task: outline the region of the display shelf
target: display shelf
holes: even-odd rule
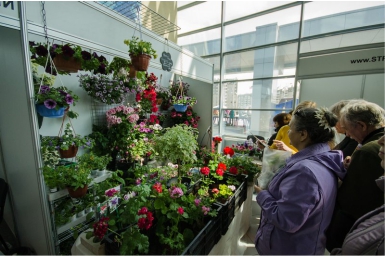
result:
[[[53,193],[48,193],[48,200],[51,202],[58,200],[68,195],[68,191],[67,189],[63,189]],[[108,178],[111,177],[111,171],[107,171],[106,174],[96,177],[90,177],[93,178],[93,179],[89,185],[90,188],[91,186],[92,188],[93,184],[102,182]]]
[[[71,226],[69,226],[65,225],[61,227],[65,228],[63,227],[66,226],[67,229],[65,230],[63,229],[60,234],[58,232],[58,241],[57,239],[58,244],[59,244],[72,237],[73,237],[75,232],[78,232],[79,234],[85,230],[89,228],[89,224],[93,222],[95,219],[95,217],[92,217],[90,220],[86,221],[86,219],[81,217],[79,220],[82,219],[82,221],[76,222],[77,221],[69,223],[68,224],[76,223],[75,222],[78,224]],[[80,225],[80,227],[76,228],[72,228],[76,226],[77,225]]]
[[[86,214],[80,217],[57,228],[57,235],[59,236],[66,231],[76,226],[77,225],[86,221],[87,217],[88,214]],[[95,211],[94,214],[92,218],[96,217],[95,216]]]

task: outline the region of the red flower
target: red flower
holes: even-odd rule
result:
[[[208,176],[210,172],[210,169],[207,167],[202,167],[200,171],[203,175]]]
[[[162,193],[162,187],[161,183],[158,182],[153,185],[153,189],[157,191],[158,193]]]
[[[213,137],[213,141],[217,144],[221,142],[222,140],[222,138],[220,137]]]
[[[223,176],[224,172],[224,170],[223,169],[219,169],[219,167],[216,171],[216,174],[220,176]]]
[[[238,174],[238,170],[237,167],[233,166],[231,168],[230,166],[229,172],[232,174],[237,175]]]
[[[141,100],[141,96],[138,92],[136,95],[136,100],[137,102]]]
[[[218,169],[221,169],[225,171],[227,168],[227,166],[223,163],[219,163],[218,165]]]
[[[231,148],[227,146],[226,146],[223,151],[225,155],[230,155],[230,157],[234,155],[234,150]]]
[[[108,229],[108,224],[109,218],[107,217],[102,217],[99,222],[93,224],[94,234],[98,239],[102,240]]]
[[[154,107],[150,110],[153,112],[157,112],[158,110],[158,108],[156,107]]]
[[[181,207],[180,206],[177,210],[180,215],[183,215],[184,211],[185,210]]]
[[[148,211],[149,210],[145,207],[143,207],[138,211],[138,215],[142,215],[147,213]]]

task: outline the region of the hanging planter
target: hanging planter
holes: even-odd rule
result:
[[[68,150],[65,150],[59,149],[59,153],[61,158],[72,158],[76,156],[78,151],[78,147],[74,145],[70,146]]]
[[[136,78],[137,72],[137,71],[133,65],[131,63],[129,66],[129,75],[127,75],[131,78]],[[148,68],[148,65],[147,66]]]
[[[65,107],[58,109],[58,110],[54,108],[52,109],[47,108],[44,104],[36,104],[36,110],[40,116],[44,117],[53,118],[58,118],[63,117],[64,113]]]
[[[71,73],[77,73],[81,68],[81,62],[73,57],[66,57],[62,54],[57,54],[53,59],[54,65],[55,65],[57,70],[60,71]]]
[[[71,187],[67,187],[68,192],[71,197],[74,198],[79,198],[84,196],[85,195],[86,195],[88,189],[88,185],[84,185],[84,187],[82,188],[80,187],[75,190]]]
[[[187,109],[187,105],[181,104],[175,104],[173,105],[175,110],[178,112],[185,112]]]
[[[131,62],[132,62],[132,66],[134,67],[136,71],[147,71],[151,57],[150,55],[144,54],[140,54],[136,55],[130,54]]]

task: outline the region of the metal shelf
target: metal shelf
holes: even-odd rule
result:
[[[164,17],[142,4],[138,1],[96,1],[96,3],[111,10],[120,15],[121,15],[138,24],[140,20],[140,25],[153,32],[159,35],[163,35],[181,29],[177,25],[168,20]]]

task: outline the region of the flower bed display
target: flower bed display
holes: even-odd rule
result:
[[[218,214],[217,216],[208,221],[208,222],[191,243],[184,250],[181,255],[208,255],[214,246],[220,240],[221,236],[221,225],[222,221],[221,219],[221,215]],[[218,205],[213,205],[218,213],[222,211],[222,206]]]

